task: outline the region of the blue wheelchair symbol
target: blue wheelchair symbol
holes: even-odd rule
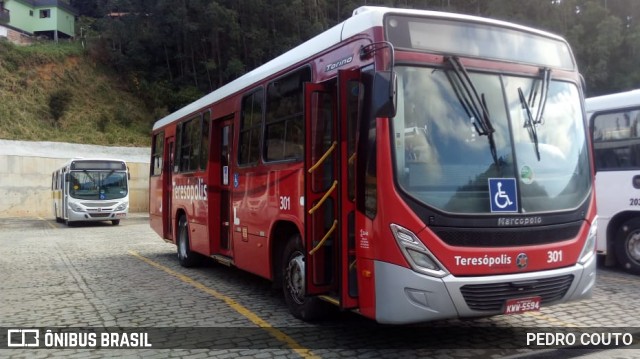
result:
[[[518,210],[516,190],[516,180],[513,178],[489,178],[488,180],[489,184],[491,212],[517,212]]]

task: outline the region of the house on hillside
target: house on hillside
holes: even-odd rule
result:
[[[52,39],[56,41],[61,38],[71,38],[75,37],[75,18],[78,12],[70,5],[68,0],[0,0],[0,38],[5,37],[14,42],[21,43],[30,42],[30,37],[43,36]]]

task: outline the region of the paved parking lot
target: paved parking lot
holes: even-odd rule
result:
[[[73,357],[225,358],[318,357],[327,358],[350,357],[376,358],[395,357],[435,357],[450,358],[491,357],[495,358],[536,357],[640,358],[640,278],[616,270],[604,269],[599,270],[597,287],[591,300],[544,308],[539,312],[462,321],[442,321],[415,326],[382,326],[352,313],[336,313],[321,322],[310,324],[295,319],[287,311],[280,291],[272,288],[270,282],[238,270],[211,263],[195,269],[184,269],[177,264],[174,246],[163,242],[148,226],[148,219],[143,215],[136,215],[117,226],[108,223],[84,224],[69,228],[50,219],[0,219],[0,340],[0,348],[7,348],[9,330],[35,328],[43,331],[51,327],[64,347],[89,338],[90,331],[99,343],[104,331],[119,333],[115,345],[123,345],[123,333],[139,332],[150,336],[152,348],[126,349],[1,349],[0,355],[18,358]],[[522,342],[525,334],[533,331],[551,333],[555,338],[606,333],[621,333],[633,336],[633,349],[596,348],[588,350],[551,348],[543,350],[529,348]],[[140,338],[139,344],[145,344],[141,336],[128,335],[127,345]],[[61,332],[77,334],[75,341]],[[44,343],[45,333],[40,333],[40,343]]]

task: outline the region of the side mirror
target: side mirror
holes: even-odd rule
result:
[[[395,72],[391,71],[378,71],[373,74],[372,83],[370,87],[370,113],[376,117],[385,117],[390,118],[396,116],[397,104],[397,76]]]
[[[70,172],[69,174],[68,172],[64,174],[64,178],[65,182],[69,182],[70,178]]]

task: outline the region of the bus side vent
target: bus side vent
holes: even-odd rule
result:
[[[556,301],[562,299],[570,287],[574,277],[573,275],[562,276],[540,279],[528,282],[524,286],[522,282],[513,282],[465,285],[460,290],[469,308],[473,310],[484,311],[500,311],[505,303],[508,299],[540,296],[542,304]]]

